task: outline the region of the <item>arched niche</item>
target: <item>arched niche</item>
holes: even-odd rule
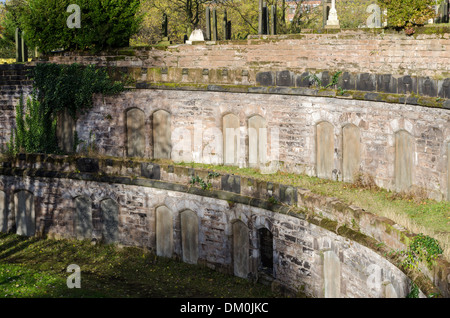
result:
[[[165,206],[161,206],[156,209],[156,251],[158,256],[167,257],[172,257],[173,252],[174,248],[173,237],[173,219],[172,212]]]
[[[103,221],[102,226],[102,232],[103,240],[108,244],[118,242],[119,213],[119,207],[117,203],[113,200],[108,198],[101,201],[100,206],[101,213]]]
[[[89,197],[83,196],[79,196],[75,198],[75,217],[74,222],[75,234],[76,238],[80,240],[85,239],[91,239],[92,237],[93,226],[92,221],[92,201]]]
[[[331,179],[334,167],[334,128],[332,124],[328,122],[319,122],[316,127],[316,169],[317,177],[325,179]]]
[[[240,153],[240,129],[239,118],[234,114],[228,114],[223,117],[223,156],[225,165],[230,165],[237,166],[239,161]]]
[[[246,224],[239,220],[232,223],[233,249],[233,267],[235,276],[243,278],[247,278],[249,271],[249,230]]]
[[[413,182],[414,151],[414,139],[412,135],[408,132],[404,130],[401,130],[395,133],[395,164],[394,168],[395,178],[395,183],[396,191],[400,192],[408,190],[412,186]]]
[[[255,115],[250,117],[248,121],[248,150],[249,166],[252,167],[258,168],[266,163],[267,159],[267,134],[266,119],[259,115]]]
[[[32,193],[28,191],[24,190],[20,190],[14,194],[14,206],[16,229],[16,234],[26,236],[35,236],[35,216],[34,197]]]
[[[145,157],[145,113],[141,110],[137,108],[133,108],[126,111],[126,115],[127,151],[127,157]]]
[[[343,159],[342,170],[344,182],[353,182],[355,174],[359,171],[360,167],[361,146],[360,139],[360,128],[352,124],[349,124],[343,127],[343,153],[342,151]]]
[[[198,217],[196,213],[190,210],[186,210],[180,213],[182,254],[182,258],[184,262],[192,264],[196,264],[198,260],[198,246],[199,228],[199,224]]]
[[[171,119],[171,114],[164,110],[159,110],[153,113],[152,123],[153,129],[153,157],[156,159],[171,159],[172,146]]]

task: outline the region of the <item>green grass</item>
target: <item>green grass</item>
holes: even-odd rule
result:
[[[335,197],[348,204],[357,206],[377,215],[388,218],[416,234],[423,233],[437,239],[443,248],[445,258],[450,260],[450,202],[446,201],[438,202],[434,200],[424,198],[420,193],[399,194],[379,188],[373,184],[365,185],[348,183],[322,179],[305,175],[281,172],[273,174],[261,174],[257,169],[245,168],[240,168],[232,166],[218,166],[194,163],[177,163],[177,165],[209,170],[221,173],[234,174],[246,177],[308,189],[314,193],[329,197]]]
[[[218,272],[203,266],[188,264],[170,259],[157,257],[153,254],[140,248],[128,247],[119,248],[113,245],[94,245],[85,241],[43,239],[22,237],[14,234],[0,234],[0,298],[8,297],[17,298],[90,298],[94,297],[123,298],[190,298],[194,297],[213,298],[231,298],[235,297],[248,298],[260,298],[275,297],[270,287]],[[81,267],[81,288],[68,288],[66,282],[71,273],[67,273],[67,267],[73,263]]]

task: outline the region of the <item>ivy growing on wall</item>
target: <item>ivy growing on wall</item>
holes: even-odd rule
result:
[[[124,85],[120,82],[114,82],[109,76],[104,68],[98,68],[92,65],[84,66],[77,64],[68,65],[50,64],[39,64],[31,71],[30,76],[33,80],[33,93],[25,104],[22,97],[16,108],[16,125],[10,141],[7,145],[7,152],[11,155],[20,152],[26,152],[57,153],[61,151],[57,148],[56,131],[56,119],[59,112],[67,111],[75,119],[93,106],[93,94],[100,93],[106,95],[118,94],[124,90]]]

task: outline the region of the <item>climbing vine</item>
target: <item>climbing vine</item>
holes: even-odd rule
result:
[[[443,253],[443,249],[439,245],[437,240],[421,233],[415,237],[410,244],[408,249],[401,253],[406,257],[402,262],[402,266],[409,269],[417,268],[420,262],[424,262],[430,268],[433,266],[434,262],[439,255]]]
[[[33,80],[33,92],[25,104],[22,96],[16,108],[16,125],[10,140],[7,144],[5,152],[9,155],[14,155],[19,152],[36,153],[61,153],[57,146],[56,131],[56,121],[59,113],[66,111],[75,119],[93,106],[93,94],[100,93],[106,95],[118,94],[124,90],[124,85],[120,82],[114,82],[108,75],[105,69],[92,66],[84,66],[77,64],[68,65],[50,64],[38,64],[30,71],[30,76]]]

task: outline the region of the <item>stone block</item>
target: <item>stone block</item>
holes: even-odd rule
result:
[[[93,226],[92,219],[92,202],[90,198],[84,196],[80,196],[75,199],[75,211],[76,209],[75,218],[75,234],[76,238],[80,240],[85,239],[91,239],[92,237]]]
[[[126,116],[127,145],[127,157],[144,157],[145,153],[145,115],[143,111],[137,108],[132,108],[127,111]]]
[[[249,163],[250,167],[254,167],[258,168],[266,163],[267,149],[267,135],[266,120],[262,116],[256,115],[249,118],[248,123],[248,130],[249,138],[248,149]]]
[[[352,124],[349,124],[343,127],[343,164],[342,168],[343,172],[343,182],[353,182],[355,174],[359,171],[360,167],[361,146],[360,137],[360,129],[356,126]]]
[[[397,79],[395,78],[390,74],[378,74],[376,75],[377,83],[377,91],[380,92],[395,94],[397,93],[397,88],[398,84],[397,83]]]
[[[233,240],[233,265],[234,275],[246,279],[249,273],[249,230],[246,224],[241,221],[235,221],[232,226]]]
[[[228,114],[223,117],[223,150],[224,164],[237,166],[239,162],[240,154],[240,124],[238,116],[234,114]]]
[[[173,252],[174,248],[173,235],[173,217],[171,212],[166,206],[161,206],[156,209],[156,252],[158,256],[167,257],[172,257]]]
[[[158,164],[150,163],[143,162],[142,164],[141,162],[141,176],[147,178],[156,180],[160,180],[161,178],[161,174],[160,167]]]
[[[309,76],[310,75],[309,72],[305,72],[301,74],[296,76],[296,87],[307,87],[307,88],[311,86],[312,84],[311,80]]]
[[[316,171],[317,177],[327,179],[331,179],[334,166],[334,128],[332,124],[327,122],[322,122],[317,125],[316,130]]]
[[[35,236],[35,231],[36,225],[35,216],[34,197],[32,193],[28,191],[22,190],[14,193],[14,207],[16,227],[16,234],[24,236]]]
[[[293,77],[290,71],[286,70],[284,71],[277,72],[277,76],[276,83],[277,86],[284,86],[289,87],[294,86],[293,83]]]
[[[418,80],[418,91],[419,95],[424,96],[436,97],[438,93],[438,85],[437,81],[428,77],[420,77]]]
[[[291,186],[281,185],[280,184],[279,194],[280,202],[283,203],[290,205],[296,205],[298,200],[297,193],[297,189]]]
[[[417,93],[417,78],[415,77],[411,77],[409,74],[398,79],[398,93],[400,94]]]
[[[413,179],[412,175],[414,166],[414,140],[413,136],[406,131],[401,130],[395,133],[395,167],[394,165],[395,181],[396,190],[398,192],[407,190],[411,187],[413,183]]]
[[[172,150],[171,119],[171,114],[164,110],[157,110],[153,115],[153,157],[156,159],[170,159]]]
[[[241,186],[240,182],[241,180],[240,176],[234,175],[223,175],[221,178],[222,190],[237,193],[239,194],[241,191]]]
[[[199,250],[198,244],[199,236],[199,224],[198,217],[196,213],[190,210],[186,210],[180,213],[181,229],[181,235],[182,257],[183,261],[190,264],[197,264],[198,260]]]
[[[357,78],[357,82],[356,89],[362,91],[375,91],[376,89],[376,83],[375,74],[363,73],[362,74],[358,74]]]
[[[266,86],[274,86],[275,84],[275,82],[274,77],[272,72],[260,72],[256,74],[256,81],[257,85]]]
[[[445,78],[447,79],[441,80],[438,83],[438,96],[442,98],[450,99],[450,78]]]
[[[99,163],[98,159],[92,158],[78,158],[76,162],[76,167],[80,172],[95,173],[99,172]]]
[[[113,200],[108,198],[109,199],[102,200],[100,204],[100,208],[102,217],[102,233],[103,241],[107,244],[114,243],[118,241],[119,235],[118,237],[119,215],[119,208],[117,203]]]

